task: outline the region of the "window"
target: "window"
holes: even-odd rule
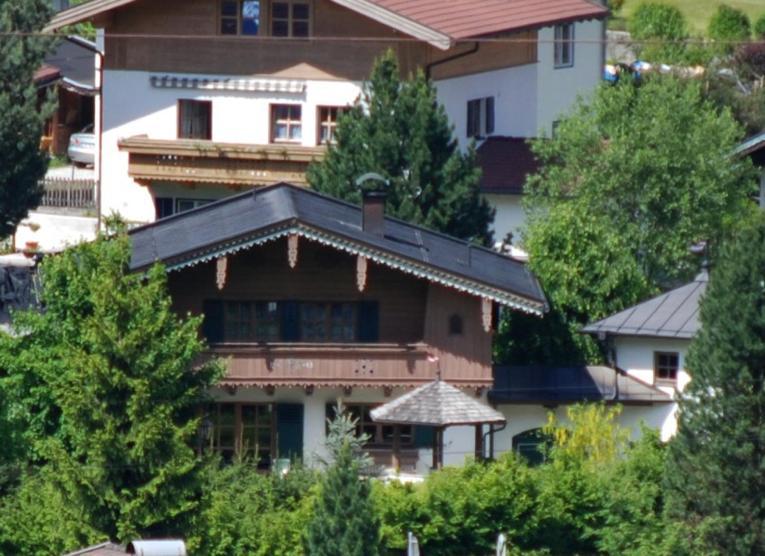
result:
[[[356,423],[356,435],[359,436],[363,434],[368,436],[366,446],[373,448],[388,448],[392,447],[394,442],[395,428],[393,425],[384,425],[376,423],[371,419],[370,412],[377,405],[373,404],[345,404],[344,407],[347,412]],[[399,425],[399,440],[400,446],[406,447],[414,445],[414,428],[410,425]],[[327,415],[330,420],[334,418],[336,414],[336,405],[332,404],[327,406]]]
[[[207,300],[205,304],[205,333],[210,343],[229,342],[331,342],[335,343],[360,342],[377,342],[378,318],[377,302],[371,301],[356,302],[268,301],[227,300],[223,301]]]
[[[449,335],[461,335],[463,332],[463,321],[461,315],[454,314],[449,317]]]
[[[220,454],[224,461],[231,462],[236,454],[240,454],[257,462],[259,468],[265,469],[271,466],[275,451],[275,428],[276,422],[273,404],[246,404],[222,403],[208,405],[202,420],[203,431],[206,436],[204,443],[206,448]]]
[[[183,139],[192,139],[211,140],[211,136],[212,102],[208,101],[186,100],[178,100],[178,138]]]
[[[679,367],[679,354],[676,352],[654,352],[654,376],[656,382],[672,382],[676,381]]]
[[[175,212],[178,213],[184,212],[203,206],[212,202],[211,200],[205,199],[184,199],[180,198],[176,200]]]
[[[261,10],[260,9],[260,0],[221,0],[220,5],[220,33],[224,35],[247,35],[251,36],[259,34]]]
[[[545,435],[541,428],[537,428],[522,432],[514,436],[512,440],[513,450],[531,466],[538,465],[544,462],[546,458],[546,452],[551,444],[551,439]]]
[[[486,98],[474,99],[467,102],[467,137],[480,138],[490,135],[494,132],[494,97],[484,97]]]
[[[310,8],[309,4],[305,2],[289,1],[280,1],[271,3],[271,35],[277,37],[308,37],[310,24]]]
[[[574,25],[570,23],[568,24],[556,25],[554,30],[555,36],[554,41],[554,67],[559,68],[570,67],[574,65]]]
[[[302,137],[301,105],[272,105],[271,110],[272,131],[271,136],[272,142],[299,142]]]
[[[344,109],[337,107],[318,107],[318,123],[317,144],[326,144],[335,142],[335,132],[337,125],[338,118],[342,113]]]
[[[174,214],[187,211],[213,202],[212,200],[206,199],[175,199],[171,197],[155,197],[154,200],[155,205],[156,219],[164,218]]]

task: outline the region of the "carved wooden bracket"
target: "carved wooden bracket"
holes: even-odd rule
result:
[[[482,303],[481,307],[482,311],[482,322],[485,332],[490,332],[492,328],[493,304],[492,300],[486,298],[482,298]]]
[[[343,395],[346,397],[350,397],[352,394],[353,388],[349,386],[345,386],[343,389]]]
[[[216,283],[218,290],[222,290],[225,286],[227,278],[227,272],[228,262],[227,257],[224,256],[217,259],[216,264]]]
[[[393,388],[390,386],[384,386],[383,391],[385,397],[387,398],[391,396],[392,394]]]
[[[366,287],[367,281],[368,261],[366,257],[359,255],[357,258],[357,263],[356,267],[357,273],[357,285],[360,292],[364,291]]]
[[[296,267],[298,260],[298,234],[290,234],[288,237],[288,261],[290,268],[294,269]]]
[[[307,396],[311,396],[314,392],[314,386],[312,385],[307,385],[304,390],[305,390],[306,397]]]

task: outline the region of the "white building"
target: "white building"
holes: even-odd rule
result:
[[[134,1],[94,0],[57,14],[50,30],[86,20],[95,23],[103,50],[103,92],[97,131],[101,139],[101,154],[95,169],[101,180],[100,215],[117,212],[130,221],[145,222],[226,196],[244,188],[286,181],[301,182],[307,163],[322,156],[323,144],[331,137],[338,110],[356,100],[375,57],[388,48],[396,49],[405,73],[421,67],[435,81],[439,98],[453,122],[460,145],[493,137],[528,138],[551,133],[555,122],[580,94],[589,93],[601,78],[605,8],[587,0],[464,1],[458,6],[427,0],[404,3],[385,0],[168,0],[150,5]],[[486,196],[497,209],[495,235],[499,240],[522,224],[517,183],[494,190]]]

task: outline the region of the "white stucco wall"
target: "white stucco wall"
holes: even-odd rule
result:
[[[538,129],[537,118],[538,97],[536,88],[538,64],[528,64],[520,66],[437,81],[435,83],[438,99],[442,103],[454,126],[454,133],[461,147],[465,148],[471,140],[467,137],[467,101],[474,99],[493,96],[495,100],[495,135],[526,137],[535,136]]]
[[[59,214],[36,211],[30,211],[29,215],[19,224],[14,235],[15,247],[18,251],[24,249],[27,242],[36,242],[40,250],[44,252],[56,252],[61,251],[67,247],[85,241],[91,241],[96,238],[97,218],[93,217]]]
[[[537,109],[535,134],[541,131],[549,137],[552,132],[552,123],[570,110],[578,95],[587,96],[595,89],[602,79],[604,49],[601,42],[604,37],[604,21],[588,21],[574,24],[574,66],[563,68],[554,68],[554,27],[543,28],[539,32],[537,86]]]
[[[510,231],[513,235],[513,244],[518,246],[521,242],[522,231],[525,225],[525,215],[522,205],[523,195],[497,194],[486,194],[484,196],[489,204],[495,209],[495,216],[492,228],[495,242],[502,241]]]

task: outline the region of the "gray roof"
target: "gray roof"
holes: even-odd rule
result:
[[[765,149],[765,131],[750,137],[745,140],[736,147],[734,151],[735,155],[748,155],[760,151],[761,149]]]
[[[119,545],[109,542],[105,542],[100,544],[81,549],[67,554],[64,556],[111,556],[119,554],[127,554],[124,548]]]
[[[494,385],[489,394],[489,399],[494,403],[526,403],[549,404],[574,403],[590,401],[611,401],[626,404],[667,403],[673,401],[670,395],[655,387],[627,374],[623,371],[603,366],[545,367],[547,366],[494,366]]]
[[[464,241],[392,218],[385,218],[383,236],[362,230],[361,207],[289,184],[278,184],[238,195],[163,219],[130,232],[133,248],[131,268],[135,270],[145,269],[156,261],[162,261],[171,270],[185,267],[294,233],[354,254],[361,254],[376,262],[529,312],[540,313],[546,309],[546,300],[538,282],[525,265],[495,251],[476,246]]]
[[[692,282],[658,296],[584,327],[582,332],[596,334],[606,333],[615,335],[689,339],[693,338],[700,328],[699,315],[699,306],[700,300],[706,289],[708,281],[708,273],[704,270]]]
[[[436,380],[407,393],[392,401],[370,411],[373,420],[380,423],[405,424],[428,426],[445,426],[487,423],[503,423],[507,420],[502,414],[455,387],[441,380]]]
[[[68,37],[58,42],[55,50],[45,58],[45,63],[56,68],[60,71],[65,84],[75,89],[82,94],[94,94],[96,89],[95,84],[95,44],[80,37]]]

